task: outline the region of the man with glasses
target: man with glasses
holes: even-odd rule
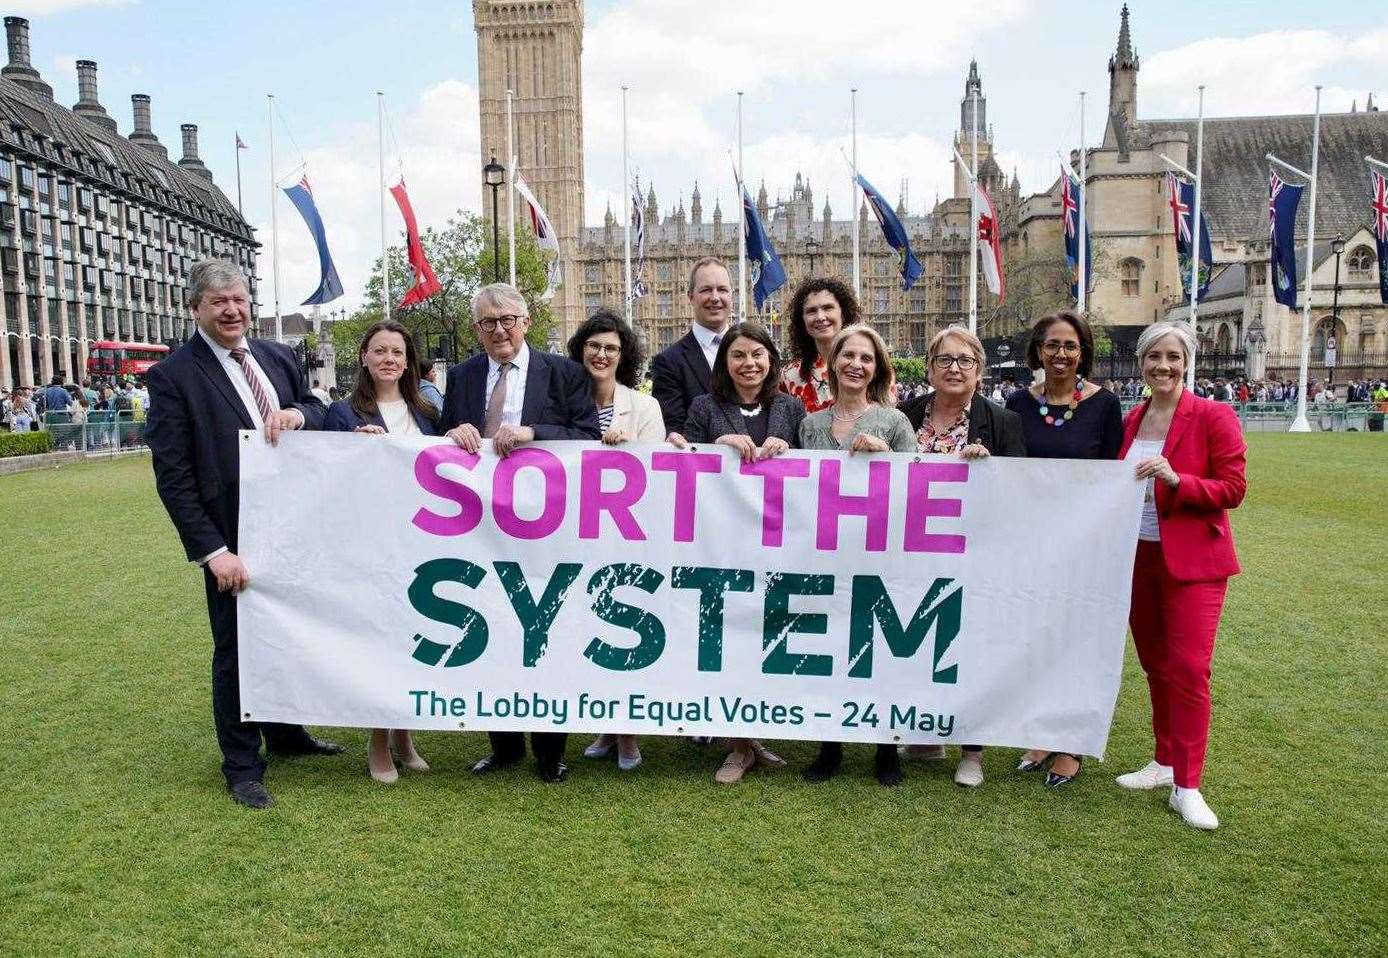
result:
[[[530,349],[524,338],[530,324],[528,307],[520,291],[507,283],[494,283],[480,289],[471,303],[475,329],[484,351],[449,370],[440,425],[450,439],[472,454],[480,451],[484,438],[492,441],[492,451],[503,458],[523,444],[538,440],[599,440],[598,416],[583,367],[567,358]],[[562,760],[567,734],[534,732],[530,738],[540,777],[547,782],[562,782],[568,771]],[[474,774],[485,775],[519,762],[525,755],[524,735],[518,732],[491,732],[489,736],[492,752],[473,766]]]

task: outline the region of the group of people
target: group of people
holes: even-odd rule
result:
[[[148,391],[135,379],[95,385],[89,381],[68,384],[60,374],[54,374],[48,386],[35,390],[19,386],[11,392],[0,392],[0,425],[12,432],[37,431],[50,424],[79,425],[86,422],[92,413],[112,415],[127,411],[135,419],[141,419],[149,407]]]
[[[1244,439],[1230,407],[1196,397],[1183,384],[1194,343],[1183,326],[1161,323],[1147,328],[1137,345],[1149,398],[1123,417],[1118,396],[1088,379],[1094,358],[1093,335],[1084,317],[1064,311],[1036,321],[1026,354],[1037,381],[998,404],[979,389],[986,359],[979,338],[959,326],[939,331],[928,347],[929,393],[902,398],[887,350],[847,285],[831,277],[803,281],[788,304],[790,339],[786,354],[758,322],[734,322],[730,270],[716,258],[703,258],[691,270],[687,293],[695,317],[689,333],[650,360],[651,395],[640,390],[645,359],[640,338],[616,313],[600,309],[574,332],[564,357],[532,349],[524,339],[531,319],[525,297],[504,282],[485,286],[475,296],[471,315],[482,351],[449,370],[440,403],[433,401],[410,331],[391,319],[372,325],[359,343],[360,374],[351,393],[327,406],[309,390],[289,348],[247,337],[250,303],[245,275],[232,263],[205,260],[190,275],[189,298],[199,331],[148,374],[153,402],[147,432],[158,489],[191,561],[202,565],[213,636],[213,706],[224,776],[235,800],[255,808],[270,806],[261,744],[273,755],[336,754],[342,747],[313,737],[302,726],[243,721],[239,710],[235,599],[252,575],[237,555],[237,429],[261,429],[272,444],[285,429],[326,429],[368,434],[444,436],[470,452],[506,456],[529,442],[560,439],[726,445],[749,462],[800,449],[939,454],[977,460],[1000,456],[1127,459],[1146,490],[1134,573],[1131,627],[1150,688],[1155,749],[1151,763],[1117,780],[1131,790],[1172,786],[1169,803],[1190,825],[1214,829],[1218,821],[1199,791],[1210,718],[1209,669],[1227,581],[1238,569],[1227,514],[1244,496]],[[407,729],[373,730],[366,755],[369,774],[383,784],[428,766]],[[782,767],[786,762],[755,739],[733,739],[714,779],[731,785],[757,767]],[[1081,774],[1082,757],[1033,749],[1020,756],[1018,771],[1043,774],[1046,787],[1062,788]],[[566,734],[535,732],[529,742],[541,780],[565,780]],[[521,732],[491,732],[489,753],[471,768],[485,776],[524,760],[527,745]],[[636,736],[601,735],[583,750],[588,759],[612,758],[627,772],[643,761]],[[843,745],[824,741],[803,777],[820,783],[840,771]],[[905,778],[897,747],[885,743],[876,747],[875,777],[889,787]],[[983,784],[982,746],[965,745],[953,776],[960,786]],[[1038,555],[1038,567],[1050,568],[1064,557]],[[942,758],[944,747],[921,747],[924,758]]]

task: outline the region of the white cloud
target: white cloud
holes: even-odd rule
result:
[[[122,7],[131,5],[138,0],[10,0],[8,12],[14,15],[30,17],[51,15],[90,7]]]
[[[394,115],[395,136],[403,153],[403,173],[420,228],[441,227],[459,208],[477,210],[480,188],[478,100],[475,86],[456,80],[446,80],[426,90],[406,111]],[[352,129],[339,142],[308,151],[303,157],[316,203],[323,218],[335,264],[345,287],[345,297],[327,308],[357,307],[380,246],[377,135],[375,123],[363,123]],[[317,253],[305,225],[287,198],[282,198],[278,211],[282,311],[287,314],[299,310],[298,305],[316,288],[319,277]],[[268,209],[254,225],[262,244],[257,274],[262,277],[262,312],[273,315],[271,245]],[[391,244],[399,244],[403,225],[392,198],[387,197],[386,223]],[[401,171],[396,146],[387,133],[386,180],[393,185]],[[283,185],[300,158],[281,158],[279,173]]]
[[[1348,75],[1379,70],[1388,59],[1388,28],[1365,34],[1344,36],[1321,30],[1294,30],[1272,31],[1241,38],[1212,37],[1146,57],[1139,75],[1139,111],[1142,116],[1195,115],[1197,102],[1196,83],[1206,83],[1206,115],[1269,115],[1313,112],[1315,83],[1323,83],[1322,110],[1328,112],[1348,111],[1356,98],[1362,108],[1367,89],[1354,90],[1347,82]]]

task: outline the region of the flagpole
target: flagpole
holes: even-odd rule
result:
[[[1198,272],[1201,259],[1201,242],[1202,222],[1201,218],[1203,159],[1203,98],[1205,85],[1198,85],[1199,99],[1197,125],[1197,141],[1194,184],[1195,188],[1192,224],[1192,236],[1190,280],[1190,292],[1191,300],[1189,317],[1192,337],[1195,344],[1186,373],[1186,387],[1194,390],[1196,357],[1198,350],[1198,335],[1197,314],[1199,294]]]
[[[633,328],[632,277],[631,250],[631,187],[629,175],[628,126],[628,114],[627,109],[628,87],[624,85],[622,89],[622,101],[623,188],[622,203],[625,209],[624,224],[624,248],[625,318],[628,328]]]
[[[862,200],[857,179],[858,175],[857,133],[856,122],[856,88],[851,88],[851,110],[852,194],[853,203],[851,212],[853,227],[852,233],[853,283],[855,298],[861,299],[860,259],[860,209]]]
[[[242,199],[242,185],[240,155],[242,148],[242,142],[239,137],[239,132],[237,132],[235,149],[236,169],[237,193],[238,198],[237,203],[238,212],[244,218]]]
[[[1079,147],[1080,161],[1080,174],[1077,232],[1078,277],[1077,292],[1077,312],[1083,316],[1087,305],[1087,221],[1086,217],[1087,169],[1087,152],[1085,140],[1085,91],[1080,91],[1080,143]]]
[[[506,93],[507,156],[508,198],[507,216],[508,238],[509,282],[513,288],[517,284],[516,271],[515,234],[515,190],[514,185],[517,160],[514,150],[513,136],[512,101],[513,93],[509,88]]]
[[[386,227],[385,193],[386,189],[384,159],[384,122],[383,91],[377,91],[378,105],[378,143],[380,238],[382,253],[382,302],[383,318],[387,320],[391,319],[389,266]]]
[[[972,148],[970,182],[970,261],[969,286],[968,328],[971,333],[976,333],[977,325],[977,299],[978,231],[977,191],[978,162],[977,144],[977,91],[971,87],[970,99],[972,115],[971,122],[971,134]]]
[[[1306,247],[1306,283],[1303,313],[1296,416],[1290,427],[1289,432],[1311,432],[1307,414],[1307,399],[1312,291],[1313,287],[1314,245],[1316,213],[1321,85],[1316,85],[1316,100],[1313,124],[1313,147]]]
[[[738,318],[740,322],[746,320],[746,288],[747,274],[746,251],[746,203],[748,196],[745,185],[741,178],[745,175],[743,144],[743,128],[742,113],[743,91],[737,91],[737,100],[738,187],[741,194],[738,199],[739,217],[739,301]]]
[[[280,278],[278,232],[277,227],[277,198],[278,188],[275,167],[274,138],[274,94],[267,94],[269,126],[268,146],[270,174],[271,249],[273,293],[275,313],[274,330],[276,342],[283,342],[283,334],[280,295]]]

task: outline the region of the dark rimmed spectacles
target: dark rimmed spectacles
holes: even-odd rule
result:
[[[481,330],[488,333],[493,332],[499,327],[504,330],[510,330],[527,317],[518,315],[503,315],[498,317],[479,320],[475,323]]]

